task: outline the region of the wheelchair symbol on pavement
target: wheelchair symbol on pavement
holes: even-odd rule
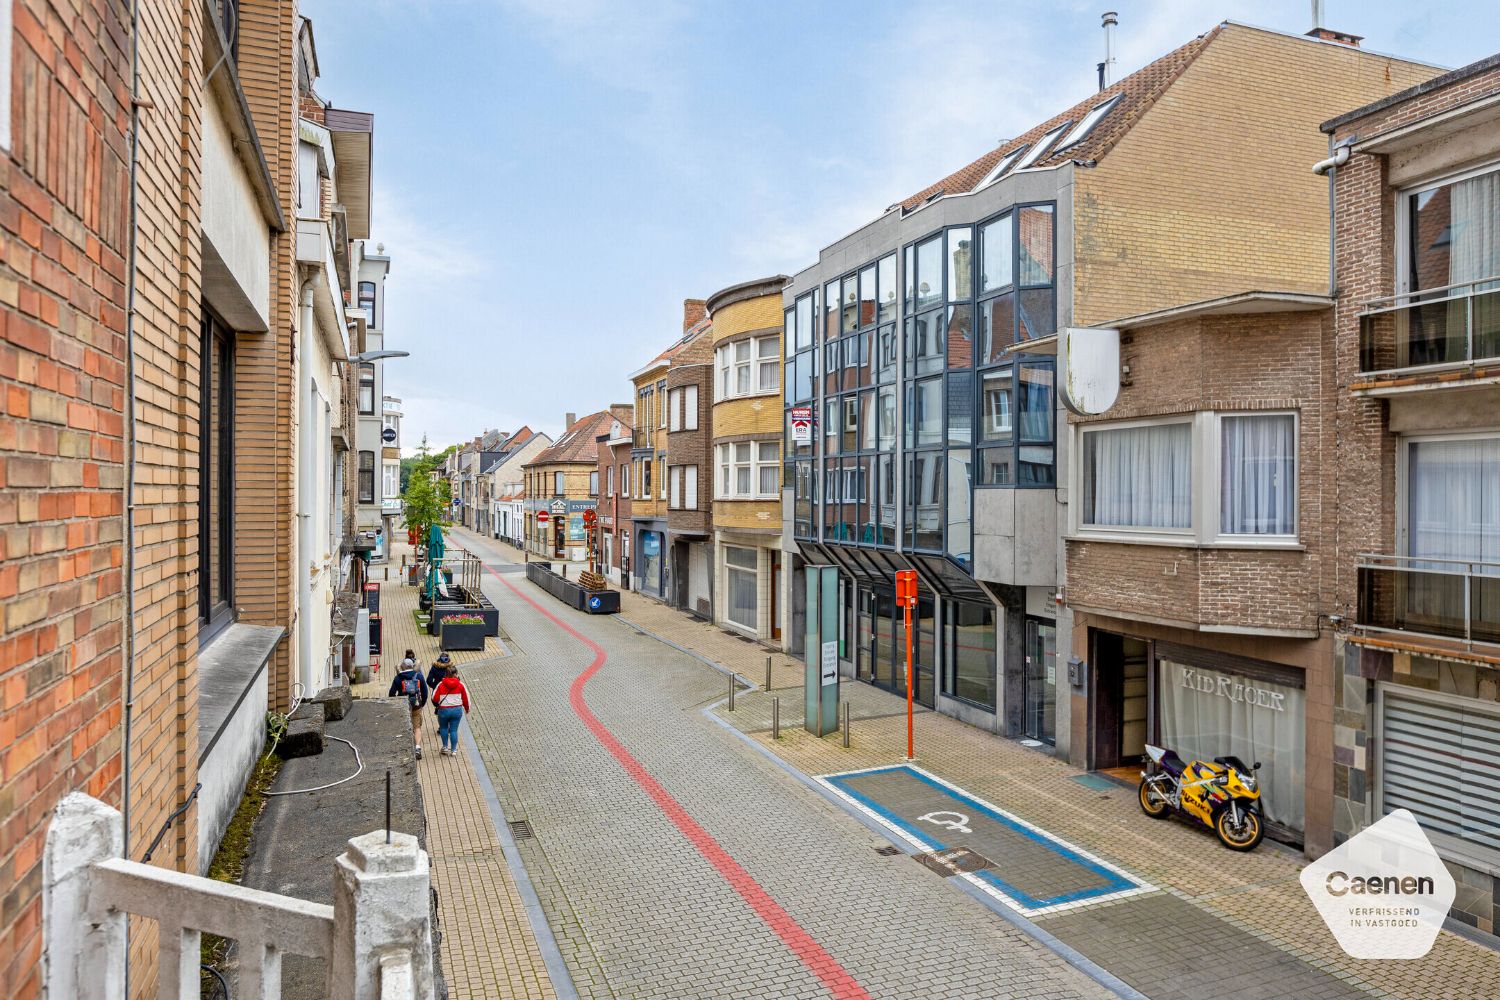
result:
[[[920,816],[919,820],[943,827],[955,832],[972,833],[973,831],[967,824],[971,821],[967,815],[953,811],[934,811]]]

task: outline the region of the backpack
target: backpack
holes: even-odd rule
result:
[[[411,674],[402,678],[401,685],[401,692],[407,695],[410,706],[414,709],[418,707],[417,702],[419,690],[419,686],[418,679],[415,674]]]

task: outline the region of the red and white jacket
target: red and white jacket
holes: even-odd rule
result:
[[[431,701],[436,708],[450,708],[462,706],[465,711],[469,710],[470,706],[467,689],[458,678],[448,677],[440,681],[432,694]]]

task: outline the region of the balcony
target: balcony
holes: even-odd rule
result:
[[[1360,317],[1360,373],[1378,376],[1407,376],[1441,372],[1457,372],[1488,359],[1500,370],[1500,275],[1488,278],[1368,301]]]
[[[1464,649],[1473,650],[1476,645],[1500,646],[1500,563],[1387,555],[1362,554],[1358,563],[1358,624],[1370,630],[1413,634],[1461,643]]]

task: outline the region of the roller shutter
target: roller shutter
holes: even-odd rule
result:
[[[1427,830],[1500,852],[1500,706],[1467,699],[1434,698],[1383,687],[1381,694],[1381,757],[1377,777],[1381,784],[1381,812],[1409,809]]]

